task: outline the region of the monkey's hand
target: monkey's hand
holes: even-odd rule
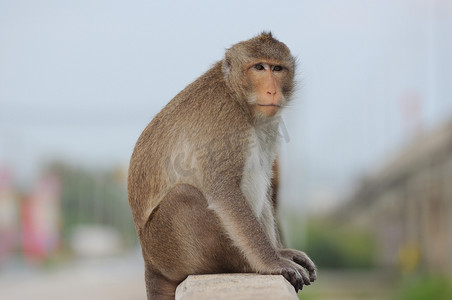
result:
[[[316,272],[316,267],[315,265],[309,257],[303,252],[297,250],[291,249],[278,249],[277,251],[280,257],[287,259],[294,262],[300,266],[301,266],[306,269],[309,273],[309,277],[310,281],[311,282],[315,281],[317,277]]]
[[[294,287],[296,292],[303,289],[303,285],[310,285],[310,280],[301,266],[289,259],[283,258],[284,257],[279,257],[277,266],[275,266],[265,272],[260,271],[260,273],[267,274],[280,274]]]

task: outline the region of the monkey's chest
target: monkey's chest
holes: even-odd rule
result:
[[[253,131],[251,135],[248,150],[246,154],[244,169],[241,185],[241,189],[256,217],[259,219],[266,209],[271,209],[270,196],[270,187],[272,175],[272,167],[276,153],[276,138],[266,139],[264,140],[259,137],[259,132],[255,132]]]

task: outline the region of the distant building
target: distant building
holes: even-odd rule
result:
[[[432,272],[447,273],[452,273],[452,121],[431,132],[418,137],[398,153],[398,155],[373,176],[365,180],[349,202],[340,211],[340,215],[362,226],[368,226],[375,231],[378,239],[379,251],[378,264],[385,266],[397,266],[402,270],[408,272],[420,267]]]

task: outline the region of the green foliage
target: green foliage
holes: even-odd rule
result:
[[[394,299],[401,300],[428,300],[432,299],[439,300],[447,300],[452,299],[452,280],[443,277],[439,277],[421,276],[404,282],[401,286],[399,291]]]
[[[370,268],[374,266],[375,244],[371,234],[359,228],[343,226],[320,220],[307,222],[307,224],[303,224],[295,219],[292,219],[291,230],[292,234],[289,238],[293,247],[304,250],[316,263],[319,267],[330,268],[348,268],[361,269]],[[301,238],[305,235],[305,239]]]

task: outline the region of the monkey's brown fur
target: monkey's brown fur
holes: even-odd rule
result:
[[[286,45],[274,39],[270,33],[264,33],[254,38],[237,44],[227,50],[224,58],[172,99],[145,129],[137,142],[130,163],[128,182],[129,200],[145,263],[145,276],[148,299],[173,299],[176,286],[190,274],[233,272],[257,272],[265,274],[282,274],[297,290],[316,279],[314,263],[303,252],[281,248],[275,228],[272,202],[276,199],[277,178],[265,176],[276,163],[265,164],[265,158],[273,157],[278,131],[279,110],[291,97],[294,86],[295,62]],[[252,188],[264,186],[263,196],[257,200]],[[252,153],[263,156],[264,161],[255,158]],[[255,171],[256,164],[265,173]]]

